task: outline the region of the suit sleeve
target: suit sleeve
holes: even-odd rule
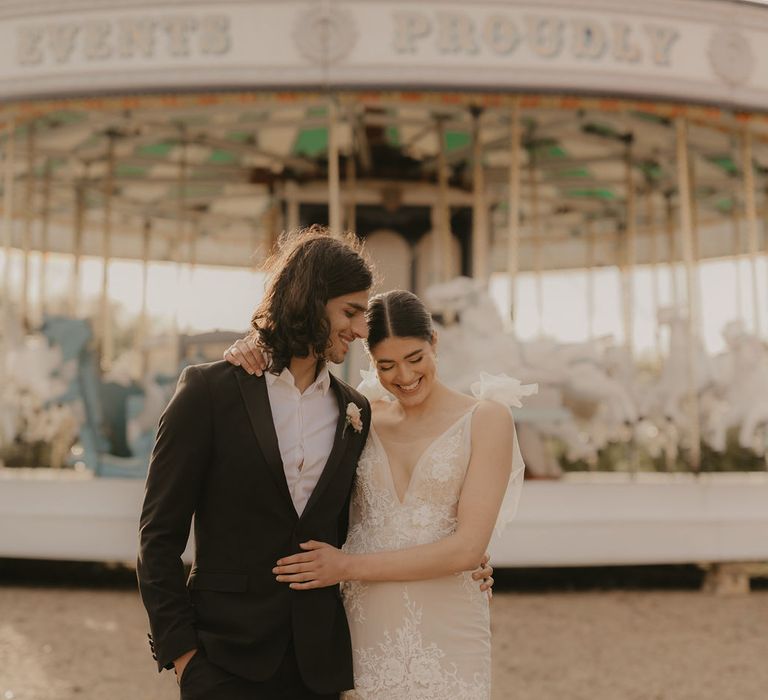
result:
[[[159,670],[171,668],[175,659],[198,646],[193,607],[185,583],[184,567],[181,557],[188,540],[191,523],[213,444],[213,431],[211,399],[204,376],[197,367],[187,367],[181,375],[174,395],[160,419],[158,432],[149,467],[140,522],[140,544],[137,572],[141,596],[148,613],[151,631],[150,640]]]

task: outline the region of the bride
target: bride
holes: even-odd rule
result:
[[[419,298],[407,291],[397,290],[372,297],[367,311],[368,331],[367,345],[380,385],[373,387],[371,433],[360,459],[351,500],[349,533],[342,551],[323,542],[303,542],[302,552],[279,560],[273,571],[278,580],[298,590],[341,584],[352,639],[355,688],[342,696],[350,700],[488,700],[491,692],[491,652],[488,596],[473,583],[471,572],[482,558],[495,528],[512,518],[522,484],[523,468],[509,406],[535,390],[535,386],[522,387],[515,379],[485,375],[473,388],[474,398],[452,390],[439,380],[437,370],[438,343],[431,316]]]

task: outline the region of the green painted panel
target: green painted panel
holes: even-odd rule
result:
[[[394,147],[398,147],[401,145],[399,131],[397,127],[391,125],[386,128],[386,139],[389,145]]]
[[[243,143],[247,142],[251,140],[253,136],[252,132],[244,131],[235,131],[231,132],[227,135],[227,139],[239,143]]]
[[[607,200],[615,200],[616,197],[613,191],[603,188],[573,188],[575,189],[570,189],[565,192],[566,196],[570,197],[596,199]]]
[[[122,164],[118,163],[115,168],[115,172],[118,177],[122,176],[127,177],[146,176],[148,168],[129,164]]]
[[[731,212],[734,205],[733,199],[729,197],[725,197],[720,199],[715,202],[715,206],[720,212],[727,213]]]
[[[445,132],[445,145],[448,152],[468,147],[471,142],[471,137],[468,132],[450,131]]]
[[[136,150],[136,155],[159,158],[167,156],[177,144],[174,142],[161,142],[157,143],[140,145]]]
[[[222,149],[214,149],[211,153],[208,159],[207,163],[225,165],[239,163],[239,157],[234,153],[230,151]]]
[[[587,178],[591,177],[589,171],[583,167],[579,167],[575,168],[568,168],[556,171],[552,173],[552,176],[562,178]]]
[[[719,167],[730,175],[735,175],[739,172],[738,168],[730,155],[722,155],[720,156],[712,156],[708,157],[708,160]]]
[[[297,155],[304,155],[314,157],[328,151],[328,133],[327,129],[323,127],[318,128],[304,129],[300,131],[296,140],[293,151]]]

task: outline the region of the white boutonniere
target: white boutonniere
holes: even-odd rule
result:
[[[361,415],[361,409],[353,402],[349,402],[346,408],[345,421],[344,429],[341,436],[344,437],[347,427],[351,426],[354,431],[358,433],[362,432],[363,427]]]

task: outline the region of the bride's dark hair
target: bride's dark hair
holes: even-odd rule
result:
[[[367,346],[370,352],[381,342],[389,337],[411,337],[431,341],[434,333],[434,329],[431,315],[421,300],[414,294],[405,290],[393,290],[388,292],[376,295],[371,298],[366,314],[368,329]]]

